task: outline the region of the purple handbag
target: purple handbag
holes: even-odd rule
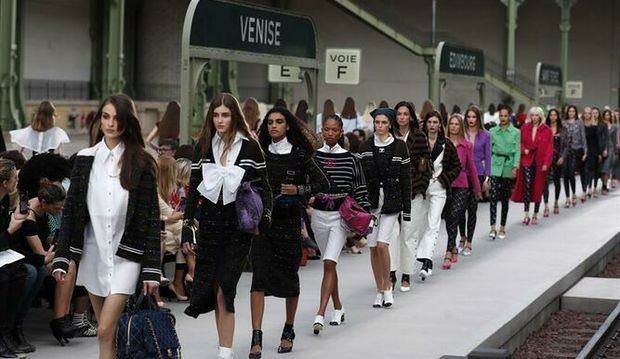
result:
[[[239,229],[244,232],[255,233],[261,220],[263,212],[263,205],[261,196],[257,189],[251,185],[251,182],[243,182],[237,191],[236,199],[235,203],[236,207]]]

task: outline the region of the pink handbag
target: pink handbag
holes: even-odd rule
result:
[[[342,225],[348,230],[358,235],[365,236],[372,231],[374,223],[374,216],[366,211],[355,199],[348,195],[344,200],[339,209],[342,220]]]

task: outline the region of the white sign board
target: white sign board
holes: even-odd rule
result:
[[[344,84],[355,85],[359,84],[359,80],[361,60],[361,49],[326,49],[325,70],[325,82],[329,84]]]
[[[279,65],[268,65],[268,81],[271,83],[300,83],[303,81],[300,77],[300,69],[299,67]]]
[[[581,81],[567,81],[566,83],[565,96],[566,98],[571,99],[581,99],[583,95],[583,82]]]

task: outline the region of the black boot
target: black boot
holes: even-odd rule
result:
[[[53,335],[62,347],[69,342],[68,338],[73,338],[76,332],[76,328],[72,326],[72,323],[69,315],[52,320],[50,323],[50,327]]]
[[[253,330],[252,333],[252,337],[250,349],[255,346],[259,346],[261,347],[261,351],[253,353],[249,353],[249,359],[258,359],[262,358],[262,330]]]
[[[397,282],[396,271],[392,271],[391,270],[390,275],[392,286],[392,291],[394,290],[396,282]]]
[[[0,337],[0,358],[18,358],[18,357],[14,351],[9,347],[5,341],[5,337],[8,337],[8,335],[3,335],[1,336]]]
[[[13,339],[17,349],[16,353],[30,353],[35,351],[37,349],[27,341],[24,334],[22,324],[16,326],[12,332],[12,339]]]
[[[285,347],[279,346],[277,352],[280,353],[287,353],[291,352],[293,348],[293,344],[295,337],[295,333],[293,328],[293,324],[285,324],[281,337],[281,341],[286,341],[290,343],[290,347]]]

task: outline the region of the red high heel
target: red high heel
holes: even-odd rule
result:
[[[550,213],[549,209],[547,207],[544,209],[543,216],[545,218],[549,217]]]
[[[525,217],[522,222],[522,224],[526,225],[527,227],[530,223],[530,219],[529,217]]]
[[[538,224],[538,220],[537,217],[532,217],[531,222],[532,225],[536,225]]]

